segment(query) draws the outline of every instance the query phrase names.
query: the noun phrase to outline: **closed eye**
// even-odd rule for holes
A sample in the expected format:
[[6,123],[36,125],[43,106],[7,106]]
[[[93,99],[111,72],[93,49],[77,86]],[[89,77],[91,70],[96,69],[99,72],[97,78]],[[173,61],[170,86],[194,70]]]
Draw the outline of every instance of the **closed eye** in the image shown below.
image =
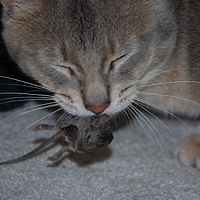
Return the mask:
[[75,77],[76,75],[76,74],[72,68],[67,66],[62,65],[58,65],[56,66],[60,67],[64,69],[67,69],[72,77]]
[[127,54],[123,54],[123,55],[119,57],[112,61],[111,60],[109,71],[113,71],[114,70],[117,63],[127,56]]

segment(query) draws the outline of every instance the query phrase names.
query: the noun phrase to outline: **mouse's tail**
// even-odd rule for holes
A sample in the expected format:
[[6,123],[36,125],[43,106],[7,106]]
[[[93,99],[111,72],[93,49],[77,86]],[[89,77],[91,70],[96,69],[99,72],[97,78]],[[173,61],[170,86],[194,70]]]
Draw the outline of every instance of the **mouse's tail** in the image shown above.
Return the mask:
[[33,157],[37,155],[46,147],[57,140],[58,139],[64,134],[62,133],[64,132],[60,131],[58,132],[48,139],[43,143],[28,153],[20,157],[15,158],[10,160],[0,162],[0,165],[3,165],[12,164],[24,161]]

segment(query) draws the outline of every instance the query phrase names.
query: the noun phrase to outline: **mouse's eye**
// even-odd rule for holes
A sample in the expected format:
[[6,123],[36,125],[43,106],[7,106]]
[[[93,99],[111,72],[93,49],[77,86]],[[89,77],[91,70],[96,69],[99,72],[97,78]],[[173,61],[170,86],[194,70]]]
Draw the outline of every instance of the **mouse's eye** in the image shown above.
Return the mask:
[[61,65],[56,65],[59,67],[63,69],[68,70],[69,74],[73,77],[77,75],[76,74],[72,68],[67,66]]
[[122,58],[125,58],[127,54],[123,54],[123,55],[119,57],[112,61],[111,61],[109,69],[109,73],[110,72],[114,71],[115,68],[121,64],[124,59]]

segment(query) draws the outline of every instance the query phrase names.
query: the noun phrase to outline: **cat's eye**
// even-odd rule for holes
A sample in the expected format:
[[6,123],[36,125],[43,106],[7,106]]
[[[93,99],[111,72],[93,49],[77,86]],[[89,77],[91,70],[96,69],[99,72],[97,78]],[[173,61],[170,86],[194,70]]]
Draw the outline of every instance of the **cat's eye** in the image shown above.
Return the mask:
[[125,58],[127,54],[123,54],[123,55],[119,57],[112,61],[111,61],[109,69],[109,73],[110,72],[114,70],[116,65],[124,58]]
[[76,76],[76,75],[73,69],[70,67],[62,65],[58,65],[56,66],[60,67],[64,69],[67,69],[72,77],[75,76]]

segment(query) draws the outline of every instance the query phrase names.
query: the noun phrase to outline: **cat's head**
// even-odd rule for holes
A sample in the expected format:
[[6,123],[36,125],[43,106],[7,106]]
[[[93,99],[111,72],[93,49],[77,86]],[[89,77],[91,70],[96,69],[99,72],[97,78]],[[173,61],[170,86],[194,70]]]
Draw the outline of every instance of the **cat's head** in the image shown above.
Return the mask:
[[39,83],[55,93],[54,98],[65,110],[72,114],[85,116],[103,112],[107,114],[113,114],[122,110],[128,106],[134,99],[140,91],[140,87],[152,80],[165,64],[175,48],[176,34],[176,22],[174,18],[173,11],[167,0],[39,0],[1,0],[4,10],[3,18],[4,30],[3,34],[6,45],[10,54],[24,72],[36,79]]

